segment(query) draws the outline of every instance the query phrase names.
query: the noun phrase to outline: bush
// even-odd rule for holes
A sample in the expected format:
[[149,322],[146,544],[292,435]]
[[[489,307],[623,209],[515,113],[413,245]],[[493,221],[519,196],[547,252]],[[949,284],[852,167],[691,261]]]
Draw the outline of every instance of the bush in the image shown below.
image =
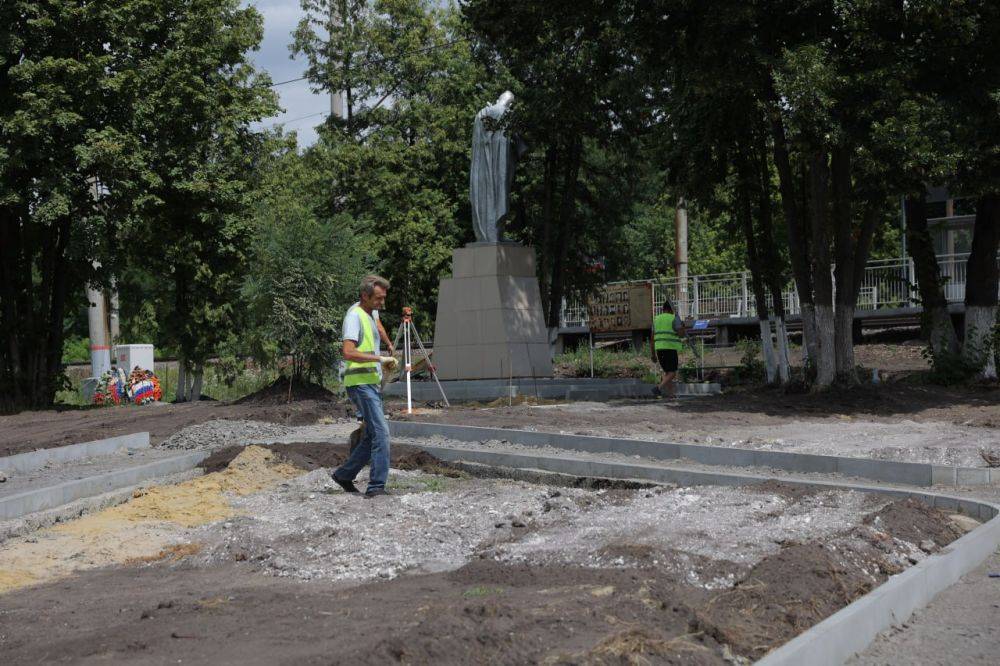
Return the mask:
[[[648,346],[644,346],[640,351],[615,351],[599,348],[593,350],[594,377],[603,378],[634,378],[653,383],[658,381],[659,369],[650,359]],[[590,377],[590,354],[587,346],[582,346],[573,351],[558,355],[554,359],[557,376],[568,377]]]
[[763,383],[766,379],[766,369],[761,354],[761,344],[759,340],[748,338],[737,341],[736,347],[741,353],[740,365],[733,371],[733,382],[738,383]]
[[89,362],[90,360],[89,344],[90,344],[89,338],[76,336],[67,336],[64,341],[62,356],[62,364]]

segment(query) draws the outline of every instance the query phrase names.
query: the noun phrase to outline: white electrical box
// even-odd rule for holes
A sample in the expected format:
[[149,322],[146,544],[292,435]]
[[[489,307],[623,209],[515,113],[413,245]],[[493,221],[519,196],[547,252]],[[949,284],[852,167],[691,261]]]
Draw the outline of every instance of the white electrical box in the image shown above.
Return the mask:
[[151,344],[131,344],[129,345],[116,345],[116,350],[117,366],[129,374],[137,366],[143,370],[154,371],[154,346]]

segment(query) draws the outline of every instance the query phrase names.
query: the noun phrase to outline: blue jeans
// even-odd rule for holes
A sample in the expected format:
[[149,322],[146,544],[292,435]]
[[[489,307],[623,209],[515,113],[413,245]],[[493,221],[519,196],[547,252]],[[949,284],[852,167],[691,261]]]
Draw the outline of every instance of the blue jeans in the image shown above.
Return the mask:
[[337,480],[353,481],[362,468],[370,462],[370,478],[367,490],[382,489],[386,483],[389,469],[390,451],[389,432],[383,409],[381,393],[377,384],[346,387],[347,395],[362,414],[365,426],[363,437],[346,462],[333,473]]

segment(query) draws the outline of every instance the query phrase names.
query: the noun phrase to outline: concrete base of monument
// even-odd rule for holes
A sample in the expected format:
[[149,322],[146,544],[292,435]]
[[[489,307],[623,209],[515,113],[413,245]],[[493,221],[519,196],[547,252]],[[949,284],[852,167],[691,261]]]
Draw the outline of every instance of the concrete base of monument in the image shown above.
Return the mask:
[[[550,400],[585,401],[605,401],[613,399],[644,398],[652,399],[652,385],[637,379],[541,378],[515,378],[511,380],[488,379],[482,380],[445,380],[440,383],[450,401],[491,401],[501,398],[534,398]],[[684,398],[721,393],[721,385],[714,383],[677,384],[677,396]],[[411,387],[413,400],[424,402],[441,400],[441,394],[434,381],[413,381]],[[406,397],[405,380],[386,385],[384,394],[389,397]]]
[[551,352],[536,273],[536,260],[533,248],[511,243],[476,243],[453,251],[452,277],[440,280],[434,338],[434,361],[440,378],[447,380],[483,380],[511,377],[551,377],[553,373]]

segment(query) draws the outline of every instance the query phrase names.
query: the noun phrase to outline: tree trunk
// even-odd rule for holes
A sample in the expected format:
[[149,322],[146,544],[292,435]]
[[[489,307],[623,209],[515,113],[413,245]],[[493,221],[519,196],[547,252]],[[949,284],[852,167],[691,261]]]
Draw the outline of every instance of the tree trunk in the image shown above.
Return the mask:
[[756,178],[761,244],[759,255],[763,270],[763,279],[764,285],[771,295],[771,310],[769,314],[769,329],[773,328],[777,341],[775,353],[775,369],[777,382],[784,386],[790,379],[787,332],[784,321],[785,311],[782,292],[783,288],[783,263],[777,249],[773,228],[773,211],[771,198],[772,178],[768,158],[767,135],[761,135],[755,151]]
[[555,146],[550,146],[546,151],[543,180],[542,230],[540,247],[538,249],[538,274],[540,291],[545,312],[549,312],[549,302],[550,296],[549,287],[551,283],[551,267],[550,250],[554,195],[558,152]]
[[778,368],[779,381],[783,385],[788,383],[790,379],[790,366],[788,336],[785,320],[783,316],[776,316],[774,324],[777,340]]
[[796,191],[796,181],[791,164],[786,133],[780,113],[777,96],[772,88],[770,92],[771,102],[771,128],[773,157],[778,175],[779,187],[788,240],[789,256],[798,295],[803,325],[804,344],[807,362],[816,368],[818,351],[816,341],[815,313],[813,295],[813,288],[809,267],[809,234],[804,220],[803,209]]
[[997,380],[994,340],[994,332],[997,324],[998,286],[1000,281],[997,254],[1000,243],[1000,195],[992,193],[981,196],[978,200],[971,252],[967,262],[967,272],[965,298],[965,320],[963,356],[970,364],[980,368],[977,375],[982,379]]
[[856,375],[853,344],[853,326],[856,303],[854,281],[856,263],[860,260],[856,255],[853,240],[853,217],[850,148],[838,145],[831,152],[832,217],[834,234],[835,272],[835,299],[834,330],[835,370],[838,380],[847,384],[855,384],[859,381]]
[[200,400],[203,381],[204,369],[204,365],[199,364],[193,371],[193,381],[190,392],[190,402],[197,402]]
[[175,395],[175,402],[187,402],[187,363],[182,354],[178,359],[178,380]]
[[905,201],[906,233],[911,255],[917,276],[918,287],[925,320],[929,328],[930,346],[933,354],[938,357],[958,354],[958,342],[956,332],[948,311],[948,307],[941,283],[939,267],[928,228],[926,209],[923,192],[917,196],[907,197]]
[[777,357],[775,350],[771,327],[771,323],[770,319],[761,318],[759,322],[762,356],[765,366],[766,380],[768,384],[774,384],[778,380]]
[[830,176],[826,153],[819,149],[810,158],[810,203],[811,231],[811,276],[814,284],[816,327],[816,387],[820,389],[829,387],[836,378],[836,360],[834,340],[835,323],[833,301],[833,289],[828,231],[830,200],[829,186]]
[[749,169],[749,163],[741,156],[738,160],[739,183],[737,187],[736,202],[736,218],[740,221],[747,249],[747,260],[751,275],[751,283],[756,305],[759,322],[762,356],[765,366],[767,384],[773,384],[777,378],[776,357],[773,344],[764,280],[765,269],[762,263],[758,241],[753,222],[750,185],[753,181]]
[[[801,303],[801,318],[803,330],[804,346],[804,361],[809,367],[806,369],[815,374],[818,356],[817,339],[817,321],[815,305],[811,303]],[[812,379],[807,371],[807,378]]]
[[552,279],[550,295],[548,324],[549,328],[558,327],[563,298],[565,294],[565,283],[566,263],[571,234],[576,212],[576,192],[582,155],[581,139],[574,137],[566,158],[564,170],[563,186],[559,214],[556,255],[552,270]]

